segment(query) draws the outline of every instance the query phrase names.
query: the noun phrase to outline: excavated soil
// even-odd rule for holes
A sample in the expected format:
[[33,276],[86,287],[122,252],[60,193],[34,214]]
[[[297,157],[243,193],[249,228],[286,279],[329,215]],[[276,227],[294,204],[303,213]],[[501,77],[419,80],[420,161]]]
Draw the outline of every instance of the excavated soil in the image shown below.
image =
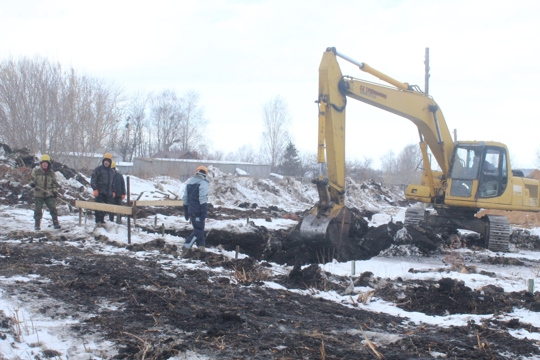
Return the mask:
[[[507,351],[520,356],[540,355],[538,347],[533,341],[516,339],[508,334],[507,328],[539,331],[520,321],[489,321],[445,328],[412,324],[404,318],[369,312],[354,307],[361,301],[361,294],[351,294],[349,307],[311,296],[263,286],[263,281],[271,280],[291,289],[309,289],[311,294],[333,289],[342,291],[348,284],[348,279],[322,273],[318,266],[296,267],[288,274],[270,276],[271,265],[251,258],[232,260],[219,254],[192,252],[189,261],[200,262],[211,267],[228,269],[230,275],[172,266],[171,254],[175,255],[175,249],[158,240],[145,244],[145,248],[159,250],[143,258],[119,255],[109,256],[94,253],[90,247],[72,245],[43,239],[43,241],[24,241],[19,244],[6,243],[0,244],[0,254],[3,258],[0,277],[39,275],[34,281],[16,283],[4,292],[53,300],[40,308],[41,312],[53,318],[73,317],[82,321],[71,329],[82,335],[94,334],[117,344],[120,350],[115,359],[166,359],[190,350],[217,359],[362,359],[377,358],[376,351],[387,359],[413,359],[432,358],[432,352],[446,354],[447,358],[468,359],[495,359]],[[396,303],[404,309],[434,315],[462,313],[476,314],[509,310],[511,306],[521,305],[534,311],[540,311],[538,297],[521,293],[507,293],[496,287],[491,287],[480,294],[451,279],[443,279],[437,282],[401,282],[379,286],[373,295]],[[369,286],[379,281],[366,272],[357,278],[357,282]],[[4,314],[0,329],[5,332],[10,320]]]

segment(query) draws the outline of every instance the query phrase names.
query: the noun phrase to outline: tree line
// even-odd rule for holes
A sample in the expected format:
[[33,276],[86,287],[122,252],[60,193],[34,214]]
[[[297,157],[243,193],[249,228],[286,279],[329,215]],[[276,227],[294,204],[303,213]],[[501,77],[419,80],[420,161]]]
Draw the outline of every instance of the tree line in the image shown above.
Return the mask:
[[199,95],[192,91],[180,96],[170,89],[156,94],[138,95],[128,98],[122,89],[95,78],[77,74],[74,69],[65,69],[59,64],[40,57],[28,58],[3,60],[0,64],[0,140],[15,148],[26,148],[33,152],[56,154],[88,154],[103,149],[119,151],[127,162],[136,156],[148,156],[161,151],[180,150],[205,152],[204,142],[200,141],[207,121],[199,104]]
[[[315,153],[300,154],[288,130],[291,122],[285,100],[278,96],[262,105],[262,120],[263,128],[259,149],[255,149],[251,144],[242,145],[236,152],[225,153],[218,151],[212,152],[207,141],[202,141],[205,130],[209,123],[199,102],[199,96],[194,90],[178,96],[173,90],[164,90],[158,93],[128,95],[119,87],[93,77],[77,74],[73,68],[65,69],[58,63],[38,56],[34,58],[8,59],[0,62],[0,140],[14,148],[26,148],[34,153],[85,155],[105,150],[118,152],[126,162],[136,157],[150,157],[163,152],[191,152],[201,159],[222,160],[270,164],[271,170],[289,176],[304,177],[317,176],[319,169]],[[410,145],[397,155],[390,153],[381,158],[381,170],[373,170],[373,161],[369,159],[347,161],[347,175],[360,180],[373,179],[389,183],[402,183],[419,178],[418,162],[421,157],[417,145]]]

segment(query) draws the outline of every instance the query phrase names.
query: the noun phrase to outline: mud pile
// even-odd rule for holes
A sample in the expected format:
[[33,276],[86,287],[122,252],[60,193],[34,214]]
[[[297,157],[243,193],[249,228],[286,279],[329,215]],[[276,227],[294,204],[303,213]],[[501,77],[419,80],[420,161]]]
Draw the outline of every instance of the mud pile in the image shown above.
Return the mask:
[[[0,143],[0,204],[9,205],[17,205],[25,207],[32,206],[34,201],[33,194],[34,191],[28,185],[33,167],[38,166],[39,162],[38,157],[32,154],[26,149],[13,150],[8,146]],[[75,170],[53,160],[50,167],[56,172],[58,181],[60,185],[59,192],[60,202],[67,204],[73,205],[75,200],[88,200],[90,197],[89,183],[84,176]]]

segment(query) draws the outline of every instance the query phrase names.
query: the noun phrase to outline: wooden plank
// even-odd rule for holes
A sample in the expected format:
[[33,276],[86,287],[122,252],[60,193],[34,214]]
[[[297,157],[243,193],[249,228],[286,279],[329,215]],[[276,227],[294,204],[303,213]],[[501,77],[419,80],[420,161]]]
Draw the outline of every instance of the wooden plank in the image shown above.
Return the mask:
[[141,200],[139,201],[133,201],[134,206],[140,207],[149,206],[163,206],[178,207],[182,207],[183,205],[183,201],[181,200]]
[[75,203],[75,207],[101,211],[132,216],[133,212],[133,208],[129,206],[125,206],[115,205],[86,201],[76,200]]

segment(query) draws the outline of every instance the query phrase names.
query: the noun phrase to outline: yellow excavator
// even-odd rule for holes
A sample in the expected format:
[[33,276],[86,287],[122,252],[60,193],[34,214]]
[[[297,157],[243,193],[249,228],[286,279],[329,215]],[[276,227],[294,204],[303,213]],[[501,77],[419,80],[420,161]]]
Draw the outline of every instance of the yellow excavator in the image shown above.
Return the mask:
[[[409,184],[406,190],[406,198],[431,205],[431,211],[420,208],[408,208],[405,215],[404,225],[447,227],[471,230],[480,234],[485,241],[485,247],[493,251],[507,251],[511,232],[511,227],[506,217],[491,215],[476,217],[480,209],[491,209],[539,212],[539,181],[525,178],[520,171],[512,171],[507,147],[502,143],[490,141],[453,141],[452,137],[441,110],[432,97],[422,92],[419,88],[396,80],[362,62],[358,62],[338,52],[333,48],[327,48],[323,55],[319,70],[318,161],[321,169],[319,177],[313,180],[317,187],[319,200],[300,224],[300,235],[304,240],[316,242],[326,241],[336,249],[347,243],[354,216],[345,205],[345,119],[347,100],[351,98],[390,112],[410,120],[418,129],[424,170],[419,184]],[[390,85],[383,85],[342,75],[337,57],[347,61]],[[437,170],[432,170],[431,158],[438,164]],[[327,176],[322,175],[324,162],[327,166]]]

